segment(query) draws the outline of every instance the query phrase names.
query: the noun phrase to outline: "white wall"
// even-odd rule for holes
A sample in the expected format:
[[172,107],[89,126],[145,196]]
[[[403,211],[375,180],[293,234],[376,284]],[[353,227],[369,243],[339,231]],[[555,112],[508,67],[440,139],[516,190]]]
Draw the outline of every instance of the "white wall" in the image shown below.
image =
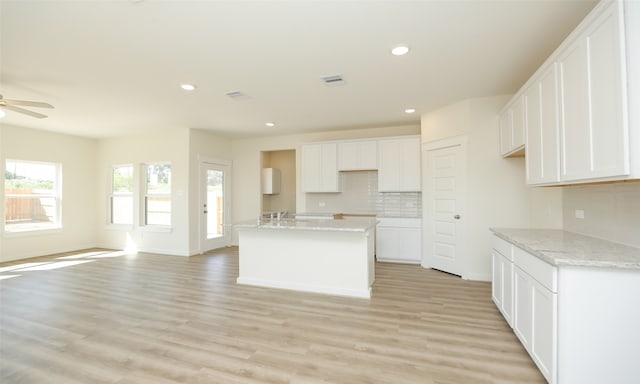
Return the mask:
[[[63,175],[62,186],[62,227],[61,231],[14,235],[7,235],[2,232],[4,226],[0,224],[0,262],[94,247],[96,243],[96,224],[95,217],[98,211],[95,202],[95,179],[97,140],[53,133],[6,125],[1,125],[0,130],[0,170],[4,171],[6,159],[26,160],[61,163]],[[4,188],[0,188],[0,201],[4,201]],[[4,202],[0,209],[0,217],[4,217]]]
[[[200,244],[200,219],[202,210],[200,204],[200,163],[204,160],[218,160],[231,162],[231,140],[221,137],[209,132],[192,129],[189,132],[189,228],[188,228],[189,240],[188,255],[201,253]],[[231,199],[235,199],[234,191],[232,191]],[[233,164],[231,164],[231,173],[233,176]]]
[[[524,158],[503,159],[499,153],[499,130],[497,113],[509,99],[509,96],[497,96],[462,101],[423,115],[421,119],[422,139],[423,143],[464,134],[468,136],[467,156],[466,243],[467,254],[463,256],[465,263],[463,278],[490,280],[491,274],[491,236],[489,227],[533,227],[560,228],[562,224],[562,215],[561,202],[562,192],[560,188],[535,189],[526,187]],[[423,180],[423,187],[427,184]],[[425,221],[430,219],[424,216]]]
[[[133,245],[141,251],[175,255],[190,255],[189,231],[190,229],[188,200],[190,188],[189,181],[189,129],[177,129],[153,134],[103,139],[98,142],[97,163],[95,179],[97,190],[93,201],[97,201],[98,245],[102,247],[120,249]],[[150,231],[141,225],[141,167],[143,163],[167,161],[172,164],[172,227],[170,231]],[[109,188],[112,166],[132,163],[134,167],[134,225],[128,228],[110,226],[107,215]]]
[[[640,180],[630,182],[571,186],[563,188],[564,229],[570,231],[634,246],[640,248]],[[584,211],[584,219],[575,219],[575,213],[577,209]]]

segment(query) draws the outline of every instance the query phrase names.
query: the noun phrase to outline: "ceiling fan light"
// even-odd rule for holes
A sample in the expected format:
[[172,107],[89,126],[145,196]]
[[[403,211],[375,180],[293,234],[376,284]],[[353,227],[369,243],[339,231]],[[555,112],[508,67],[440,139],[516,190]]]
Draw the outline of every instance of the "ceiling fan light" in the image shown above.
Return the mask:
[[4,117],[5,117],[6,113],[5,114],[4,110],[0,109],[0,119]]

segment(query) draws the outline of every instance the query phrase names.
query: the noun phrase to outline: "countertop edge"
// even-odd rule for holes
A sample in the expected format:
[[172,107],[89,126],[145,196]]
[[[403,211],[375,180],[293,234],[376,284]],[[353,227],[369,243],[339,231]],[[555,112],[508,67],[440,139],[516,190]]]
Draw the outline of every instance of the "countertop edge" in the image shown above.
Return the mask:
[[[541,260],[549,264],[560,267],[579,267],[604,268],[624,270],[640,270],[640,248],[636,248],[631,246],[558,229],[546,229],[542,230],[538,229],[510,228],[490,228],[490,231],[498,237],[531,254],[537,257]],[[567,236],[594,242],[600,245],[611,245],[611,253],[620,249],[627,250],[633,253],[632,260],[617,260],[613,257],[606,259],[597,259],[593,258],[577,257],[579,252],[572,253],[568,252],[564,249],[552,249],[552,247],[545,247],[550,249],[541,250],[532,248],[529,244],[504,232],[517,231],[533,233],[537,231],[544,231],[548,233],[553,233],[559,236]]]

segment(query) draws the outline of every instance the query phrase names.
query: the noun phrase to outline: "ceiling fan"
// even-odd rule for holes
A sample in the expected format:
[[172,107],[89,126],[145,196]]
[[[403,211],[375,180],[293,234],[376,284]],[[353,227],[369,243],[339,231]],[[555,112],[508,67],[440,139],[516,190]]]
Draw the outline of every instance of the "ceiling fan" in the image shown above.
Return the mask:
[[16,100],[4,99],[2,95],[0,95],[0,109],[4,109],[28,115],[33,117],[40,118],[45,118],[48,116],[43,114],[35,112],[19,107],[20,106],[32,107],[39,108],[54,108],[53,106],[47,103],[41,102],[30,101],[20,100]]

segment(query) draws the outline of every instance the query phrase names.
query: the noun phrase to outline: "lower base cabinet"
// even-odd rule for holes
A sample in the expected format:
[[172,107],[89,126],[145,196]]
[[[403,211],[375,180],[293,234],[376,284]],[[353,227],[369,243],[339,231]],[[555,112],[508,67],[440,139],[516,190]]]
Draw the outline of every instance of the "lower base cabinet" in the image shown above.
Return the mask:
[[422,260],[421,249],[421,219],[389,218],[378,218],[379,223],[376,228],[376,257],[377,261],[420,264]]
[[517,265],[514,269],[514,302],[515,306],[513,324],[513,330],[538,367],[549,383],[556,383],[557,325],[557,294],[541,284]]
[[[555,266],[550,264],[516,246],[507,247],[505,241],[494,237],[492,294],[494,301],[543,375],[550,384],[600,384],[604,383],[631,384],[640,383],[640,367],[638,356],[640,341],[640,304],[640,269],[561,265]],[[509,312],[504,303],[509,297],[513,298],[512,320],[508,318]],[[510,263],[514,269],[511,278],[507,272]],[[509,257],[512,253],[512,265]]]

